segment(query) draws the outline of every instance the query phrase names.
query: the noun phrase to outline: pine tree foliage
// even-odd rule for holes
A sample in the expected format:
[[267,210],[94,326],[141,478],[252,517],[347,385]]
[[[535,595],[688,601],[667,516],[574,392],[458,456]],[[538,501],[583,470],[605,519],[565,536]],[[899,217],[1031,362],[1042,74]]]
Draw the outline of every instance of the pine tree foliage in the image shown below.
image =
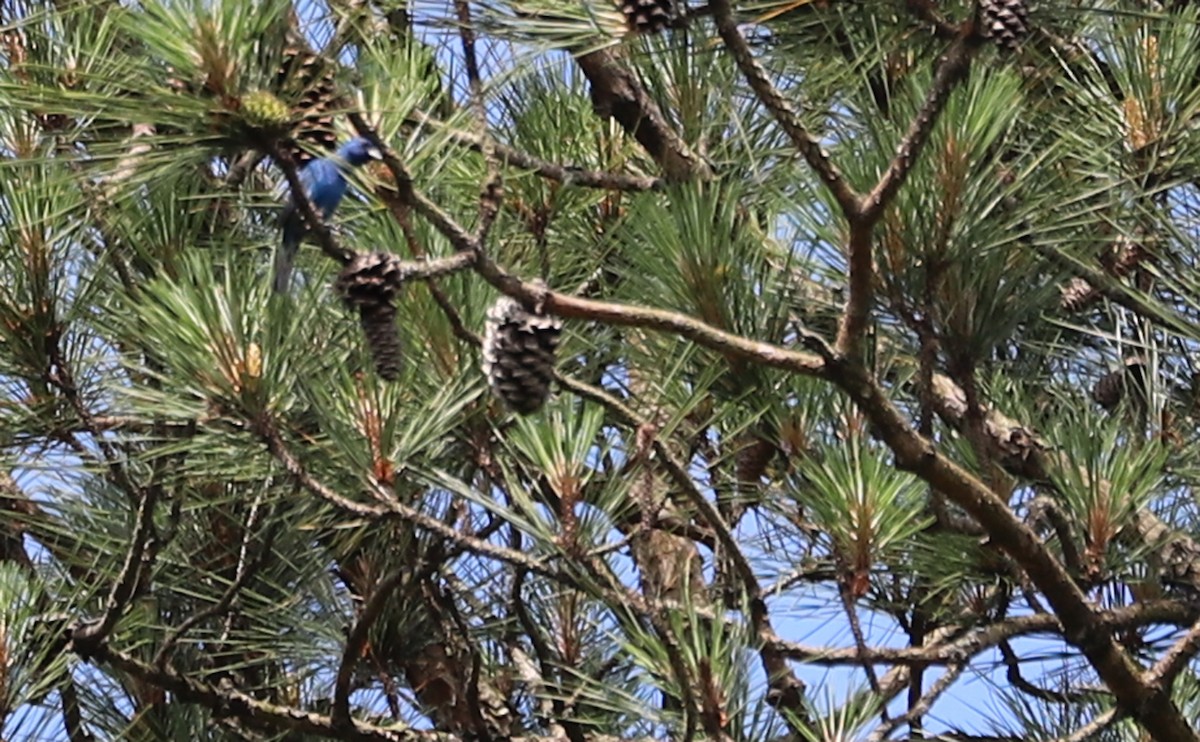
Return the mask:
[[[945,3],[592,0],[201,1],[0,2],[0,738],[8,740],[571,740],[1199,739],[1200,538],[1195,493],[1200,476],[1200,125],[1200,12],[1184,3],[957,0]],[[385,157],[349,174],[351,194],[328,221],[309,207],[296,296],[276,296],[268,284],[281,198],[310,158],[355,135],[377,143]],[[497,368],[527,381],[532,396],[496,398]],[[514,313],[498,335],[496,306]]]

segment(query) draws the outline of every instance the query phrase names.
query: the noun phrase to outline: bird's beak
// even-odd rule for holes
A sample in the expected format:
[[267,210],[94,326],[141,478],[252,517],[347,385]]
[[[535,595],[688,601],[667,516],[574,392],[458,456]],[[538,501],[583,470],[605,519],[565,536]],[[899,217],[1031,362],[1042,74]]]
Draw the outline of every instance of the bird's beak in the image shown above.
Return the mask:
[[377,160],[382,160],[382,152],[378,148],[374,147],[367,148],[367,154],[370,159]]

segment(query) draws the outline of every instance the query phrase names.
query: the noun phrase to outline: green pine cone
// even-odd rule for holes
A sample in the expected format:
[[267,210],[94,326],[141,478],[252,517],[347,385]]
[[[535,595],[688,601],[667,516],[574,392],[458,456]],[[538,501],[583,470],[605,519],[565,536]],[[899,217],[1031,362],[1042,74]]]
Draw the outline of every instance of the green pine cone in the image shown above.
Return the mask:
[[261,129],[273,129],[285,127],[290,122],[290,112],[288,106],[272,93],[265,91],[253,91],[243,96],[241,100],[241,110],[243,119],[249,127]]

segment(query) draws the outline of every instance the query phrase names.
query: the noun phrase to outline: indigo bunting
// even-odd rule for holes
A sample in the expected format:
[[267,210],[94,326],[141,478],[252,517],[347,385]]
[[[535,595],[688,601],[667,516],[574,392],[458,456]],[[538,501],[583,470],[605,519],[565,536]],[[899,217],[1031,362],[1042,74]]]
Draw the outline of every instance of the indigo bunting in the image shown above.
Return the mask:
[[[322,221],[328,220],[337,208],[347,189],[346,173],[349,168],[360,166],[370,160],[382,158],[380,151],[364,138],[359,137],[351,140],[340,147],[333,156],[311,160],[299,173],[299,178],[314,209],[320,214]],[[286,293],[289,286],[295,258],[301,241],[307,231],[302,212],[298,209],[294,199],[289,197],[280,218],[282,229],[282,244],[275,257],[273,289],[279,293]]]

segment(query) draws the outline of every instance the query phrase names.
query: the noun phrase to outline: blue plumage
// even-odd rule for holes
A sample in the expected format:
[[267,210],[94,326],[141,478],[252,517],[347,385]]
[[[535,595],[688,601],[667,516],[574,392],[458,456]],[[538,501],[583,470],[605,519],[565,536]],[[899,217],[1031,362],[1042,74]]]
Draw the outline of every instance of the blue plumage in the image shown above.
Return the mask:
[[[360,137],[347,141],[333,156],[312,160],[298,175],[310,202],[324,223],[330,219],[345,194],[348,185],[345,176],[348,168],[360,166],[370,160],[380,158],[380,152],[365,139]],[[282,229],[282,244],[275,257],[274,276],[274,291],[285,294],[289,287],[295,258],[301,241],[307,231],[302,212],[289,196],[280,218]]]

